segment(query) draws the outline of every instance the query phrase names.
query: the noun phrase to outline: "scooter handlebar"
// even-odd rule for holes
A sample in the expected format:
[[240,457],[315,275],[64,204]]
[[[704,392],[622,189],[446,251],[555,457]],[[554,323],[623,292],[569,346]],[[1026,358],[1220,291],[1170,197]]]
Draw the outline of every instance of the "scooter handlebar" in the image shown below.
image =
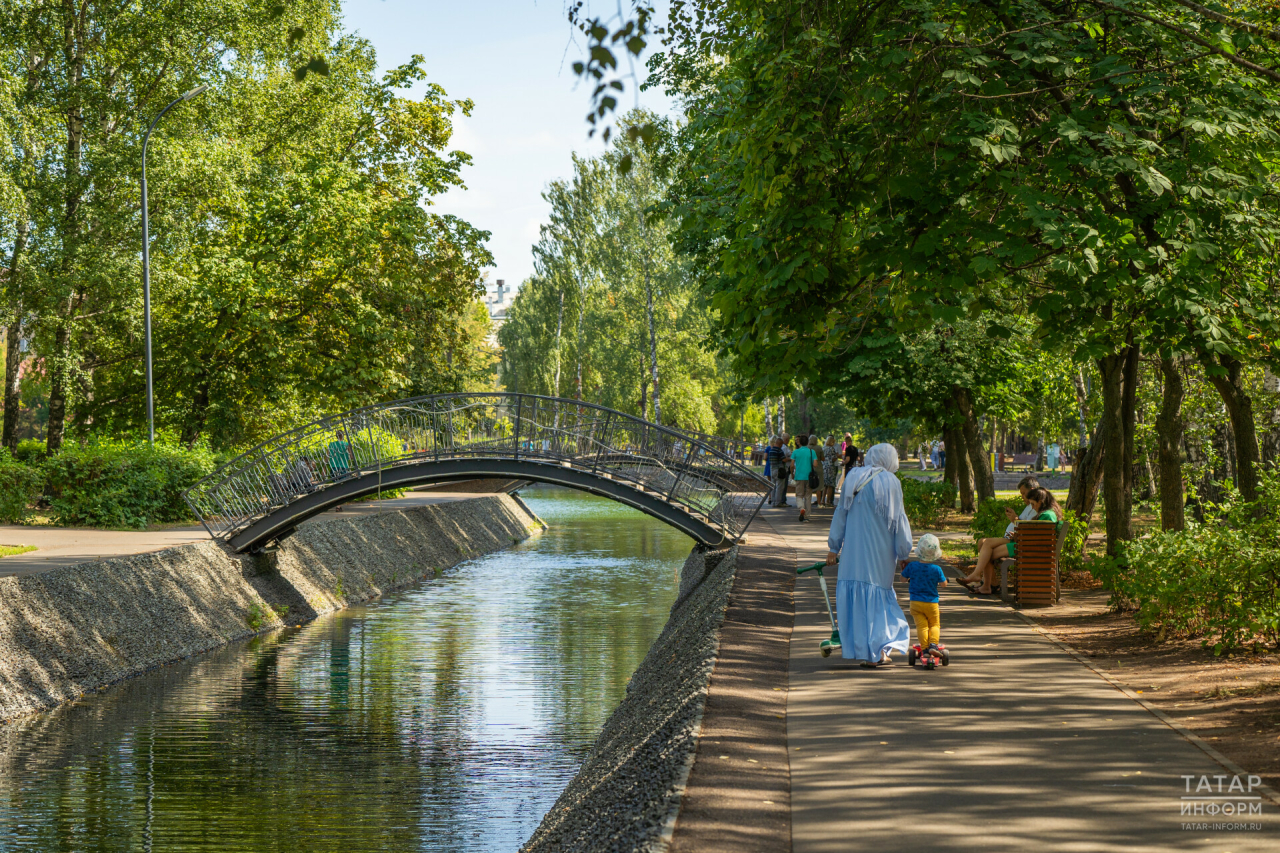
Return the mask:
[[821,561],[804,568],[797,568],[797,575],[801,575],[809,571],[816,570],[819,575],[823,575],[823,570],[827,565],[825,561]]

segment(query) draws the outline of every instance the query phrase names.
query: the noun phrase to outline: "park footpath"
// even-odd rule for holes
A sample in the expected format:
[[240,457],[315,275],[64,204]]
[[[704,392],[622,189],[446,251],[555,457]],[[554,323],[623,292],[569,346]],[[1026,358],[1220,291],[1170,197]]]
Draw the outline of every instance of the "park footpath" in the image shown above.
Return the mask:
[[[87,528],[22,525],[0,525],[0,544],[36,546],[36,551],[0,558],[0,577],[32,575],[82,563],[152,552],[210,539],[208,533],[201,525],[184,525],[144,531],[106,530]],[[308,524],[323,520],[347,518],[474,498],[478,493],[427,490],[411,492],[403,497],[376,501],[359,501],[344,505],[342,511],[331,510],[302,522]]]
[[[1179,732],[998,600],[970,597],[953,584],[942,593],[942,642],[950,649],[952,665],[932,671],[910,668],[901,654],[889,668],[865,669],[836,655],[823,659],[817,649],[831,631],[816,577],[811,572],[796,580],[787,690],[786,732],[790,783],[791,849],[796,853],[832,853],[850,851],[1209,851],[1237,853],[1280,850],[1280,796],[1269,789],[1253,787],[1241,770]],[[826,558],[830,511],[800,525],[793,509],[765,509],[760,516],[789,546],[781,553],[801,567]],[[1230,787],[1237,772],[1246,790]],[[906,591],[899,578],[899,597],[906,609]],[[828,579],[834,595],[834,569]]]

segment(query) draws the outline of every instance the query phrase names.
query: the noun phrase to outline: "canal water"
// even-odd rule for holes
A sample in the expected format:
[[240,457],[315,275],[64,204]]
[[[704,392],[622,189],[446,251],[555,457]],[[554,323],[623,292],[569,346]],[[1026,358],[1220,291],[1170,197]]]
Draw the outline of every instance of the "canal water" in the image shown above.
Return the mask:
[[297,628],[280,631],[124,682],[91,698],[0,728],[0,851],[343,851],[514,851],[529,836],[575,772],[667,617],[676,590],[676,574],[693,542],[670,527],[615,503],[566,490],[539,487],[522,494],[550,529],[509,550],[461,564],[438,579]]

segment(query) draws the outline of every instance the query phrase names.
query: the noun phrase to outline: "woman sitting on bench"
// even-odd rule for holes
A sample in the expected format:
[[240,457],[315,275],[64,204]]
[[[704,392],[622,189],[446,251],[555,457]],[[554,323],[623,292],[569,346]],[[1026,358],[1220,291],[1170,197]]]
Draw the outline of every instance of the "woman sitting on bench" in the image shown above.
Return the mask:
[[[978,558],[974,571],[970,576],[959,579],[960,583],[967,586],[981,581],[981,585],[975,592],[980,595],[990,595],[993,591],[994,569],[993,560],[1016,556],[1016,543],[1011,539],[993,537],[982,540]],[[1027,492],[1025,496],[1027,503],[1035,509],[1034,520],[1060,522],[1062,515],[1062,510],[1051,491],[1043,488],[1035,488]]]

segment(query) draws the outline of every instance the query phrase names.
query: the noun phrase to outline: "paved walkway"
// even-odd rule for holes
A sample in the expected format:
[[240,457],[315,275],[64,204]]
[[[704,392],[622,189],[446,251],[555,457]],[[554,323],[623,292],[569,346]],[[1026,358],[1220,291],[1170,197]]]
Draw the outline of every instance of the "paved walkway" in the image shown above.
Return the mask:
[[[34,545],[38,550],[0,559],[0,577],[33,574],[80,563],[159,550],[208,539],[209,535],[202,526],[179,526],[149,531],[124,531],[38,526],[0,525],[0,545]],[[330,510],[303,523],[313,523],[323,519],[348,517],[479,497],[474,493],[456,493],[431,490],[420,492],[412,492],[401,498],[346,504],[341,512]]]
[[[792,848],[795,853],[844,853],[849,850],[902,851],[1274,851],[1280,848],[1280,808],[1264,798],[1261,815],[1237,818],[1181,816],[1187,776],[1231,775],[1208,755],[1029,626],[1011,609],[989,599],[971,599],[954,587],[943,593],[942,637],[952,654],[952,666],[930,672],[908,668],[900,655],[893,667],[867,671],[837,656],[821,659],[817,646],[831,631],[816,579],[808,573],[797,581],[795,626],[791,641],[787,722],[792,804]],[[790,510],[767,510],[762,514],[795,551],[799,566],[825,558],[830,511],[801,526]],[[1259,830],[1223,831],[1204,827],[1212,823],[1257,824]]]

